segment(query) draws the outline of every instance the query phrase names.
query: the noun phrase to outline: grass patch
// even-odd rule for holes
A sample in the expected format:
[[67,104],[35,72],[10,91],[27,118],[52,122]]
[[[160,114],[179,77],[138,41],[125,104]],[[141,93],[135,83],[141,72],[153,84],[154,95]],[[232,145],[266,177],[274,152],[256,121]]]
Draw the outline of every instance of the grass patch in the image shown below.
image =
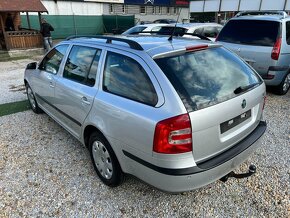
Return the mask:
[[11,103],[1,104],[0,107],[0,117],[3,116],[11,114],[20,112],[25,111],[30,109],[30,106],[28,100],[24,100],[24,101],[13,102]]

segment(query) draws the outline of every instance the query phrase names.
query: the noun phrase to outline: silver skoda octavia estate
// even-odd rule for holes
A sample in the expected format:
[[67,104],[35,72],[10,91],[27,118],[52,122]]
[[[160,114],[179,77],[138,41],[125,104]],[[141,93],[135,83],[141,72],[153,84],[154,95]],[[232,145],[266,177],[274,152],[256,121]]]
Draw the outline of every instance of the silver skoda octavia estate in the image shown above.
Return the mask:
[[40,63],[29,63],[25,71],[24,81],[27,91],[27,95],[33,111],[37,113],[44,111],[68,131],[89,149],[94,167],[100,179],[108,186],[117,186],[122,182],[125,174],[131,174],[151,185],[168,192],[179,192],[195,189],[225,177],[234,175],[232,171],[248,158],[259,145],[261,137],[267,128],[262,116],[266,95],[264,82],[254,70],[237,56],[221,46],[205,40],[193,40],[180,37],[156,36],[83,36],[69,38],[57,45],[47,53]]

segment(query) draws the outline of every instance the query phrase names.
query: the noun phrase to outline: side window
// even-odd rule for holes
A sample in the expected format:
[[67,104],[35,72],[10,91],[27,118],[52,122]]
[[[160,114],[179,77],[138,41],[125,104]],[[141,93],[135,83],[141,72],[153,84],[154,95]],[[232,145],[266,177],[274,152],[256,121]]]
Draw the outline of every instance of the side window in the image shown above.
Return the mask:
[[162,26],[156,26],[158,27],[153,27],[151,30],[151,32],[156,32],[160,31],[161,27]]
[[146,72],[139,63],[132,59],[126,56],[110,52],[108,52],[107,55],[104,73],[103,90],[129,99],[130,99],[147,104],[152,106],[156,105],[157,101],[157,95],[153,86]]
[[89,86],[94,86],[95,82],[98,65],[101,52],[101,50],[98,50],[94,48],[85,47],[81,46],[73,46],[73,47],[70,52],[69,56],[66,62],[63,74],[63,77]]
[[286,40],[288,45],[290,45],[290,21],[286,22]]
[[194,32],[194,34],[197,34],[202,35],[203,31],[203,28],[197,28]]
[[65,54],[68,47],[68,45],[60,45],[51,50],[45,57],[41,63],[39,67],[39,69],[53,74],[57,74],[58,71],[62,60]]
[[214,27],[205,27],[204,30],[203,35],[206,37],[216,37],[218,34],[218,32],[216,28]]

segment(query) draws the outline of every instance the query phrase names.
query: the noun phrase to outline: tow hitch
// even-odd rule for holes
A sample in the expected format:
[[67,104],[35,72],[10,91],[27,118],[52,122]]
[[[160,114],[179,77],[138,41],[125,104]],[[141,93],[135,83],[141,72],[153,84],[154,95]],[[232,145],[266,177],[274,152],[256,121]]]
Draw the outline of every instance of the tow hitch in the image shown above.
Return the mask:
[[231,177],[238,179],[245,178],[250,176],[256,173],[256,166],[254,165],[250,165],[249,167],[249,171],[247,173],[237,174],[234,172],[233,171],[228,174],[220,179],[223,182],[225,182]]

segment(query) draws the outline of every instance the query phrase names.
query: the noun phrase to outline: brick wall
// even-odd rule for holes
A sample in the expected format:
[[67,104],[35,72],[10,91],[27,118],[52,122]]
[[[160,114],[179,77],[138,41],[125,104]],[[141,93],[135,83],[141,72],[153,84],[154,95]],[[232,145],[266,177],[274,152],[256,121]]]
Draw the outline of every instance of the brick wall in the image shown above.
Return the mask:
[[[10,12],[11,15],[13,19],[14,23],[15,30],[19,30],[19,26],[21,26],[21,21],[20,12]],[[5,23],[7,16],[8,12],[6,13],[1,13],[3,21],[4,26],[5,24]],[[0,22],[0,30],[2,30],[2,27]]]

